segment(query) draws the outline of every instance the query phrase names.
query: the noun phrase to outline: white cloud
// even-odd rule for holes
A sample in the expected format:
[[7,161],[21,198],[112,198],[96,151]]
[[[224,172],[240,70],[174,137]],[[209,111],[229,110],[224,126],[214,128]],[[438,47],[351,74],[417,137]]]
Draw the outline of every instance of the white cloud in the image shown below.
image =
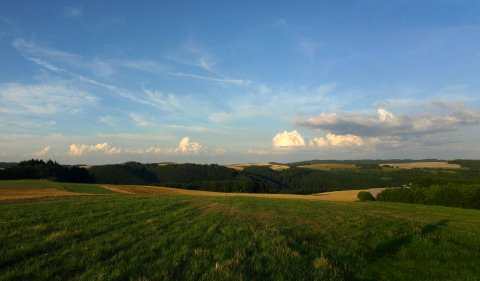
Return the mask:
[[227,151],[225,149],[221,148],[218,148],[214,149],[210,152],[214,155],[224,155]]
[[186,102],[179,97],[173,94],[169,93],[165,93],[161,91],[155,90],[150,90],[148,89],[144,91],[149,102],[157,107],[167,111],[170,111],[177,110],[182,107],[182,103]]
[[75,61],[80,59],[80,56],[74,54],[47,47],[39,46],[31,42],[29,42],[21,38],[16,38],[12,43],[15,48],[20,51],[26,53],[40,55],[58,59],[61,59],[65,61]]
[[322,147],[320,148],[327,147],[330,145],[328,141],[325,138],[321,137],[316,137],[311,140],[310,141],[309,143],[311,146]]
[[131,112],[133,113],[129,113],[130,118],[133,120],[136,125],[142,127],[146,127],[151,125],[151,123],[146,120],[145,119],[145,118],[136,113],[135,113]]
[[328,142],[331,146],[337,147],[350,146],[361,146],[365,144],[365,143],[361,137],[354,135],[349,134],[345,135],[337,135],[330,133],[326,134],[326,138]]
[[249,149],[247,152],[247,154],[258,155],[266,155],[270,152],[268,150],[264,149]]
[[82,90],[77,88],[67,82],[57,81],[52,82],[47,82],[36,84],[22,84],[16,83],[0,84],[0,113],[5,113],[17,115],[20,114],[39,114],[37,115],[47,114],[64,113],[77,112],[86,106],[95,104],[98,100],[98,98],[89,94]]
[[383,122],[384,121],[388,121],[393,119],[394,117],[394,115],[390,112],[382,108],[379,108],[377,111],[379,120]]
[[365,145],[365,141],[361,137],[349,134],[345,135],[338,135],[329,133],[324,137],[316,137],[309,141],[309,145],[322,148],[329,147],[342,147],[361,146]]
[[338,135],[342,135],[351,134],[364,137],[377,137],[382,136],[393,137],[398,136],[407,138],[412,136],[415,137],[442,132],[453,131],[464,126],[480,124],[480,116],[477,112],[470,110],[463,105],[455,104],[448,104],[436,101],[431,103],[430,107],[443,110],[447,114],[432,113],[427,111],[428,106],[425,106],[425,112],[420,115],[410,114],[402,114],[396,115],[382,108],[377,110],[377,116],[370,114],[352,114],[322,113],[318,116],[305,119],[297,122],[296,124],[319,130],[326,130]]
[[123,153],[121,148],[113,147],[109,144],[106,142],[103,143],[99,143],[94,145],[87,145],[71,144],[69,150],[69,154],[73,156],[80,156],[87,153],[92,152],[98,152],[110,155]]
[[52,146],[47,146],[41,150],[34,152],[33,155],[35,157],[40,157],[44,156],[50,151],[51,147]]
[[108,115],[106,116],[100,116],[99,119],[101,122],[114,127],[118,126],[119,122],[118,118],[117,118],[113,116]]
[[228,113],[224,112],[214,112],[210,114],[209,117],[210,120],[216,122],[226,122],[232,119],[232,115]]
[[89,62],[90,68],[94,74],[98,76],[107,77],[113,75],[115,72],[113,68],[110,64],[105,61],[98,58],[95,58],[93,61]]
[[186,77],[215,82],[222,84],[231,84],[237,86],[249,86],[252,82],[248,80],[238,79],[233,79],[217,78],[213,77],[194,74],[181,72],[169,72],[168,74],[175,76],[184,77]]
[[215,60],[213,55],[209,52],[202,48],[196,43],[192,40],[190,40],[179,50],[163,56],[164,58],[172,61],[176,63],[197,67],[208,71],[212,71],[215,65]]
[[110,76],[115,73],[114,69],[111,64],[99,58],[86,58],[79,55],[48,47],[35,44],[35,43],[27,41],[21,38],[13,40],[12,45],[19,51],[29,60],[49,70],[57,72],[63,72],[69,74],[73,74],[65,69],[54,65],[53,63],[47,62],[52,60],[58,64],[68,65],[75,68],[90,72],[96,76],[100,76],[105,77]]
[[268,85],[262,84],[258,86],[258,93],[263,96],[270,94],[272,91],[272,89],[267,86]]
[[294,148],[303,147],[305,146],[305,142],[303,137],[296,130],[290,131],[292,132],[285,131],[281,133],[276,134],[273,138],[272,141],[274,148]]
[[[189,137],[182,138],[177,147],[173,148],[161,148],[156,146],[152,146],[145,149],[126,149],[122,150],[126,153],[137,154],[150,154],[165,155],[188,154],[192,154],[197,155],[203,150],[202,145],[195,141],[191,141]],[[224,150],[218,149],[211,152],[214,154],[219,154],[224,153]]]
[[65,72],[65,70],[47,62],[39,58],[25,57],[29,60],[33,62],[38,65],[48,69],[48,70],[56,72]]
[[189,137],[184,137],[180,142],[177,148],[173,149],[174,154],[175,153],[188,154],[199,154],[200,151],[202,147],[198,142],[190,141]]

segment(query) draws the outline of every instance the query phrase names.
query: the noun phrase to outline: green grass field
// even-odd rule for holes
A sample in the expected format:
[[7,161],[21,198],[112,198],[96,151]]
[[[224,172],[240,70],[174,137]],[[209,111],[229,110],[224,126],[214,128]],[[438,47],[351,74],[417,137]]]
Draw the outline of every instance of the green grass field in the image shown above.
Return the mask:
[[96,194],[115,194],[115,192],[102,188],[101,185],[97,184],[73,183],[55,182],[44,180],[0,180],[0,189],[6,189],[29,188],[40,188],[38,189],[47,188],[52,188],[74,192]]
[[232,197],[142,196],[115,195],[103,197],[83,197],[32,202],[0,203],[0,280],[274,280],[480,280],[480,211],[441,207],[378,202],[360,203],[343,203],[303,200]]

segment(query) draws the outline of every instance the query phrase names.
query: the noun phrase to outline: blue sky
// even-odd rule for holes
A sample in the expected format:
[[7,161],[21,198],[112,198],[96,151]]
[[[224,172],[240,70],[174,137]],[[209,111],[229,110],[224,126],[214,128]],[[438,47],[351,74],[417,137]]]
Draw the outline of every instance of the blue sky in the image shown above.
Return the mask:
[[119,163],[130,160],[145,162],[169,161],[207,163],[231,163],[281,161],[285,162],[310,159],[421,158],[479,158],[480,116],[480,1],[345,1],[130,1],[0,1],[0,161],[16,161],[29,158],[55,159],[63,163]]

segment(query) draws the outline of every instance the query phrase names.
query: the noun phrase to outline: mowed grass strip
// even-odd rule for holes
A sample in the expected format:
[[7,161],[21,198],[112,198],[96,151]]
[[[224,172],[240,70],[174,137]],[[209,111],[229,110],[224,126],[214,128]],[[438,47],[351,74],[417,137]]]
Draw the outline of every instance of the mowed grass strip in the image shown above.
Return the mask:
[[56,189],[64,191],[68,191],[78,193],[101,194],[116,194],[116,192],[104,188],[99,184],[75,183],[56,182],[45,180],[0,180],[0,193],[2,189]]
[[346,203],[298,200],[232,197],[150,196],[113,196],[93,198],[76,198],[25,203],[0,203],[0,280],[63,280],[67,279],[86,280],[476,280],[480,274],[480,211],[427,206],[377,202],[365,203]]

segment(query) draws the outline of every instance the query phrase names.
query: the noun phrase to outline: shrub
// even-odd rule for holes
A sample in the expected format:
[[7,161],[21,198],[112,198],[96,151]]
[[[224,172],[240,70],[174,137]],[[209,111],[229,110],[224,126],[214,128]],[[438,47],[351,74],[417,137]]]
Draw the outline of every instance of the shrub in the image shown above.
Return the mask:
[[361,201],[375,201],[375,197],[369,192],[366,191],[362,191],[357,194],[357,198]]

